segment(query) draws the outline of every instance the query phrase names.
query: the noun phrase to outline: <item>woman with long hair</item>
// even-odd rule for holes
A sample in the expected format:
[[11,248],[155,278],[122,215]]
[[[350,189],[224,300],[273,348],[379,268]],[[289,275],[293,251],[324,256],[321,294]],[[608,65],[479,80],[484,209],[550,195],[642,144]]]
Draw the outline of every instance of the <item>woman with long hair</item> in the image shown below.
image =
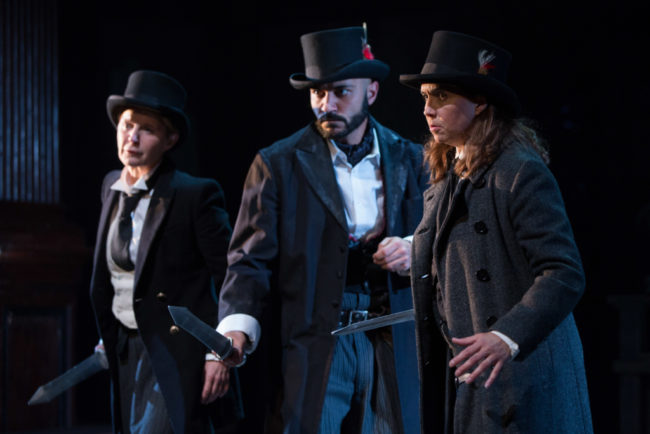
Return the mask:
[[592,428],[581,341],[572,313],[586,286],[581,261],[557,182],[548,168],[548,151],[534,130],[518,117],[520,107],[516,93],[505,83],[511,56],[504,49],[481,39],[455,32],[437,31],[434,36],[422,73],[400,76],[401,83],[419,90],[424,100],[424,114],[432,136],[423,150],[431,173],[431,186],[424,194],[424,214],[414,237],[411,274],[416,320],[417,343],[421,385],[422,427],[424,433],[438,432],[440,425],[434,415],[436,378],[440,376],[435,361],[435,344],[440,332],[449,349],[446,403],[446,433],[592,433]]

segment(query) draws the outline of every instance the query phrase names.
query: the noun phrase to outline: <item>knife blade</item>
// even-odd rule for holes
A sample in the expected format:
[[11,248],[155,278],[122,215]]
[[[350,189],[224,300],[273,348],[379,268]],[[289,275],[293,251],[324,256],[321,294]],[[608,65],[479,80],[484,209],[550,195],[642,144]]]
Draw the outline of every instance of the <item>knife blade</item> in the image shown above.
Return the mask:
[[100,371],[108,369],[108,361],[104,351],[97,351],[78,364],[74,366],[67,371],[46,384],[40,386],[28,401],[28,405],[33,405],[47,403],[70,388]]
[[372,330],[378,328],[414,320],[414,310],[412,309],[407,310],[390,314],[381,316],[367,320],[357,322],[335,330],[331,332],[332,335],[337,336],[347,335],[348,334]]

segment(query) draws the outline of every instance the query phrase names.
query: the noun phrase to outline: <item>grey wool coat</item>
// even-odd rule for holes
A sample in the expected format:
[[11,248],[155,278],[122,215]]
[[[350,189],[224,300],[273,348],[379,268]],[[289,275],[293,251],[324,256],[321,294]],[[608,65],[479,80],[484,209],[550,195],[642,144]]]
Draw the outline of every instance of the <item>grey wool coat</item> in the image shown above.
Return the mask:
[[[239,312],[256,317],[263,325],[260,345],[267,344],[269,355],[265,361],[269,371],[259,389],[270,388],[268,400],[270,409],[265,431],[300,434],[317,433],[336,339],[330,332],[338,327],[340,308],[346,280],[349,233],[343,203],[327,144],[312,124],[258,152],[249,170],[228,256],[229,267],[221,292],[219,307],[220,318]],[[385,236],[404,236],[412,234],[422,215],[422,195],[429,175],[422,165],[422,148],[373,121],[378,138],[385,195]],[[395,367],[405,433],[418,432],[418,386],[414,323],[402,323],[391,328]],[[412,308],[409,279],[391,274],[388,284],[391,311],[395,312]]]
[[441,367],[432,362],[436,339],[442,335],[454,356],[462,349],[451,344],[451,337],[464,337],[493,330],[503,333],[519,345],[520,351],[517,357],[505,364],[495,383],[488,390],[483,387],[488,375],[478,378],[474,384],[460,384],[455,402],[446,402],[455,410],[454,421],[448,420],[448,430],[457,433],[592,433],[592,427],[581,343],[572,312],[584,290],[585,281],[581,262],[559,188],[551,172],[535,151],[518,143],[511,143],[492,164],[458,183],[452,197],[447,190],[450,176],[430,187],[424,194],[424,214],[413,240],[412,286],[416,316],[416,336],[421,387],[421,418],[423,433],[439,432],[439,421],[428,417],[434,404],[432,387]]

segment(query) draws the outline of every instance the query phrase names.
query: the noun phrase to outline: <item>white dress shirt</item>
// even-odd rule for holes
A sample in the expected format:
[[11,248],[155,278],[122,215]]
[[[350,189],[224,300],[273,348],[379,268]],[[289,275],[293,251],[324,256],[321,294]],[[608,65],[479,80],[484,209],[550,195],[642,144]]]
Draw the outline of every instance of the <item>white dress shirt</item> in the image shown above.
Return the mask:
[[353,166],[348,162],[346,154],[337,147],[332,141],[328,141],[328,145],[336,178],[344,203],[345,213],[350,235],[357,240],[370,239],[381,234],[384,228],[384,202],[385,198],[381,168],[381,159],[376,132],[373,128],[373,149],[360,162]]

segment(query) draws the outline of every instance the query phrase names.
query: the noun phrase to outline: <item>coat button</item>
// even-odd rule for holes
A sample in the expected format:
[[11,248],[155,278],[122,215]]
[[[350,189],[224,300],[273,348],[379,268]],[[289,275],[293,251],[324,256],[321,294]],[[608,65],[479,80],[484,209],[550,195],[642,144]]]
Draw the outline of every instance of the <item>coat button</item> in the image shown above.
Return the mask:
[[482,177],[478,179],[474,185],[475,188],[479,189],[484,187],[486,183],[485,179]]
[[497,318],[494,316],[490,316],[486,321],[486,323],[487,327],[491,327],[495,322],[496,324]]
[[334,308],[338,308],[340,305],[339,301],[335,300],[334,299],[331,303],[331,304]]
[[177,325],[172,325],[169,330],[169,331],[171,335],[175,335],[179,333],[180,329]]
[[428,321],[429,318],[428,315],[426,315],[423,317],[423,321]]
[[420,280],[421,279],[423,280],[428,278],[429,276],[429,274],[424,274],[420,276]]
[[481,269],[476,272],[476,276],[479,281],[486,282],[490,280],[490,276],[487,270],[483,269]]
[[487,225],[482,221],[478,221],[480,222],[475,223],[474,228],[477,233],[482,234],[486,234],[488,231]]
[[337,270],[336,276],[337,274],[337,278],[341,279],[343,276],[343,272],[339,270],[338,272]]
[[346,251],[347,247],[344,245],[340,245],[339,249],[341,253],[344,253]]
[[167,295],[163,292],[159,292],[156,294],[156,298],[160,301],[166,301],[167,299]]

